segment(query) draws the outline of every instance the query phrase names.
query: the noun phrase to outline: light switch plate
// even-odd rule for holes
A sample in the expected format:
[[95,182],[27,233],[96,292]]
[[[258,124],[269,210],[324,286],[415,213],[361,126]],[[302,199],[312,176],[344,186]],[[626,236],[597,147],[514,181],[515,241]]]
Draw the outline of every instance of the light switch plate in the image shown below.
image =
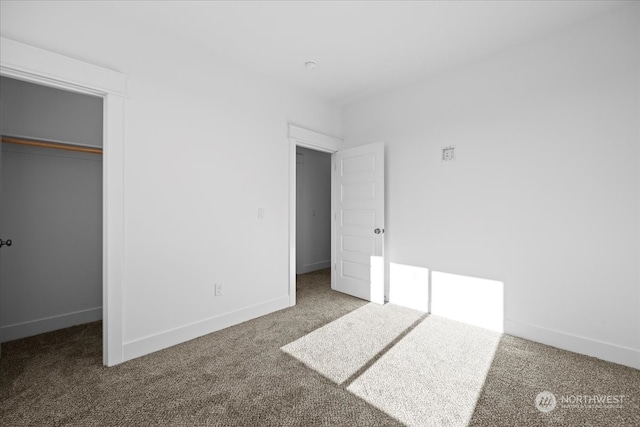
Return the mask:
[[455,146],[448,146],[442,148],[442,161],[454,161],[455,159]]

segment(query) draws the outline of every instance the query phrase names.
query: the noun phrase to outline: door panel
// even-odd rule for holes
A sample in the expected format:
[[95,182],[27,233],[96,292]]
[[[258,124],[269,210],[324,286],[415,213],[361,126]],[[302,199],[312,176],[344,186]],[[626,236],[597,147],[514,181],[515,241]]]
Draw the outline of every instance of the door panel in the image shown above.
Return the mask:
[[384,238],[384,146],[381,142],[340,151],[334,154],[334,163],[333,180],[335,235],[334,259],[335,279],[333,283],[333,289],[367,300],[382,304],[384,300],[384,263],[379,261],[383,258]]

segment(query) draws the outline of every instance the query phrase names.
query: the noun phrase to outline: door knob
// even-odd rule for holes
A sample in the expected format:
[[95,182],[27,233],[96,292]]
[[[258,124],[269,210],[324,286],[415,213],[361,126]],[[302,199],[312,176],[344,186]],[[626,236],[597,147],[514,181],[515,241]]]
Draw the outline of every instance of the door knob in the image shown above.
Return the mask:
[[374,231],[375,235],[376,234],[384,233],[384,229],[376,228]]
[[0,239],[0,247],[7,245],[5,246],[11,246],[12,242],[10,239],[9,239],[5,241]]

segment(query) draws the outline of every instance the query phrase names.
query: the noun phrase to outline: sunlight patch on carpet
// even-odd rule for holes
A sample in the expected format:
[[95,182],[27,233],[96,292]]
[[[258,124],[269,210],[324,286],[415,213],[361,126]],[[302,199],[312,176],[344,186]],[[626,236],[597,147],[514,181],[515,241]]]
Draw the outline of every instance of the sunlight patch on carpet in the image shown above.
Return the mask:
[[418,325],[348,386],[348,390],[389,415],[409,426],[466,426],[471,418],[498,345],[501,334],[485,329],[435,316],[430,316]]
[[373,304],[368,304],[351,312],[281,348],[285,352],[294,357],[309,367],[336,383],[341,384],[347,380],[362,368],[395,339],[414,324],[424,313],[414,310],[390,304],[383,305]]

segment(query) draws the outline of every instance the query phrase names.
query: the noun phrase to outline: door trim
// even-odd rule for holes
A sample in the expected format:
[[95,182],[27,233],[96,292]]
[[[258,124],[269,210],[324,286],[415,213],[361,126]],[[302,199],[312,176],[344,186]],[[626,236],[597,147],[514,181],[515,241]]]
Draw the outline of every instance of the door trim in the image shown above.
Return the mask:
[[[296,147],[300,146],[318,151],[334,154],[342,146],[343,140],[339,138],[334,137],[289,124],[288,126],[289,142],[289,296],[290,306],[296,305]],[[331,259],[332,265],[335,260],[334,247],[335,221],[331,221]],[[332,185],[331,210],[333,216],[333,187]],[[334,273],[332,269],[332,282]]]
[[126,95],[126,75],[124,74],[1,37],[0,42],[0,75],[69,91],[102,97],[103,101],[103,297],[103,365],[112,366],[123,362],[123,309],[124,217],[123,211],[124,203],[123,161],[124,149],[124,99]]

